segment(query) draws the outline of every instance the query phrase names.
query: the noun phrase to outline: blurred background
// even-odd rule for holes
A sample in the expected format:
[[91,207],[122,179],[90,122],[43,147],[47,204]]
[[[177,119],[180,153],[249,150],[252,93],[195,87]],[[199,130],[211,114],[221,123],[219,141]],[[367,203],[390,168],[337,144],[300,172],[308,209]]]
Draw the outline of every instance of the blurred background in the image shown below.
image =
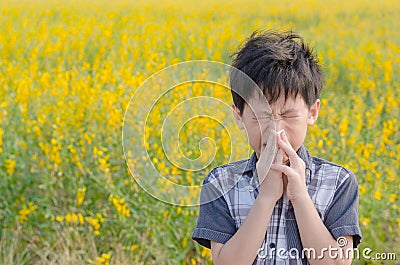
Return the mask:
[[[302,35],[314,48],[325,72],[325,85],[321,96],[322,106],[317,124],[310,129],[305,144],[313,155],[338,163],[352,170],[358,178],[360,197],[359,215],[363,238],[360,249],[372,248],[371,257],[380,252],[397,253],[397,261],[364,259],[356,260],[353,264],[399,264],[400,256],[400,162],[399,104],[400,100],[400,36],[398,32],[400,17],[400,2],[393,0],[269,1],[182,1],[20,1],[4,0],[0,4],[0,264],[212,264],[210,251],[195,244],[191,239],[199,207],[173,206],[152,197],[139,186],[127,168],[121,140],[124,113],[133,94],[148,77],[167,66],[189,60],[209,60],[230,63],[230,55],[255,29],[293,29]],[[169,107],[180,102],[185,96],[208,95],[231,101],[229,91],[222,89],[200,90],[187,84],[159,103],[159,108],[149,114],[147,140],[149,157],[131,155],[138,166],[150,158],[158,170],[178,183],[200,185],[204,177],[214,166],[225,164],[232,149],[243,159],[248,157],[250,150],[245,141],[232,142],[229,131],[211,119],[196,119],[184,125],[179,134],[183,155],[194,159],[200,155],[199,142],[204,136],[215,140],[215,160],[204,169],[188,173],[170,164],[163,153],[159,126]],[[149,173],[143,168],[143,176]]]

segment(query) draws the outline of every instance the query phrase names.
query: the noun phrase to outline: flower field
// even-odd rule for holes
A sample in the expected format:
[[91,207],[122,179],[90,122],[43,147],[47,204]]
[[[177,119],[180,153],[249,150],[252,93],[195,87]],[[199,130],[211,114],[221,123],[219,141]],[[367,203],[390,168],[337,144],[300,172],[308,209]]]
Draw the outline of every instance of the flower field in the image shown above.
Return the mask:
[[[126,109],[140,110],[142,105],[130,105],[131,97],[149,76],[168,66],[190,60],[209,60],[230,64],[230,55],[255,29],[294,29],[313,45],[325,72],[325,83],[321,98],[322,105],[317,125],[310,128],[305,144],[312,154],[345,166],[352,170],[358,178],[360,199],[359,216],[363,239],[359,249],[371,248],[370,259],[362,257],[353,264],[400,264],[400,258],[400,36],[398,32],[400,17],[400,2],[392,0],[384,1],[361,0],[303,1],[210,1],[126,1],[17,1],[7,0],[0,3],[0,264],[212,264],[210,251],[195,244],[191,239],[198,212],[198,206],[182,206],[199,197],[197,191],[179,199],[182,205],[164,203],[142,188],[132,176],[127,165],[132,164],[138,170],[132,174],[146,178],[151,174],[146,163],[150,161],[159,173],[175,183],[199,186],[207,173],[214,167],[229,162],[229,154],[234,152],[233,160],[249,158],[250,150],[244,134],[230,123],[230,112],[215,110],[214,117],[202,116],[202,105],[188,99],[205,95],[230,103],[230,91],[216,86],[207,90],[193,84],[179,86],[161,100],[147,118],[146,125],[137,120],[137,128],[145,127],[146,148],[148,157],[135,150],[123,148],[122,134]],[[170,117],[181,129],[174,137],[180,141],[180,149],[171,147],[168,157],[179,160],[182,155],[194,159],[201,156],[197,170],[185,170],[170,161],[164,153],[160,131],[169,111],[183,102],[196,116],[189,121],[182,111]],[[396,261],[373,259],[375,253],[396,253]],[[142,99],[152,96],[152,87]],[[216,119],[228,121],[223,127]],[[203,138],[213,139],[213,145]],[[202,168],[211,156],[212,161]]]

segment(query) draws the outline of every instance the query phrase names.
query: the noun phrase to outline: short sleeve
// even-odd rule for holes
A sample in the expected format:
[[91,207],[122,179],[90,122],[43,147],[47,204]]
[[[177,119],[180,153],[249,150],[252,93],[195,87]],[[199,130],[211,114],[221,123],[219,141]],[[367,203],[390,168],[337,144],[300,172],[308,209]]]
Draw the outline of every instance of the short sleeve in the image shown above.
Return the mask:
[[332,202],[327,210],[324,223],[327,228],[336,239],[342,236],[353,235],[353,247],[356,248],[361,241],[362,234],[359,227],[358,214],[358,185],[354,174],[350,171],[343,169],[348,175],[335,192]]
[[[208,177],[213,173],[210,173],[203,183],[200,198],[200,208],[196,226],[192,235],[192,239],[199,243],[201,245],[207,248],[211,248],[210,240],[224,244],[235,234],[236,230],[235,222],[231,216],[227,203],[219,190],[212,184],[208,181]],[[217,199],[210,200],[215,197]]]

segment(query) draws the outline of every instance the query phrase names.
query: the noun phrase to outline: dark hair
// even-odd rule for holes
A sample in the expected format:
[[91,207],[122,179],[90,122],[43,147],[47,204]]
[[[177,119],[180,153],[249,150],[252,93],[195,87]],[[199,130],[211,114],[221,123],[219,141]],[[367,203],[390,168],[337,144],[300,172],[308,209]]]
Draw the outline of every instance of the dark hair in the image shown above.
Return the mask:
[[263,32],[255,31],[246,41],[244,45],[236,52],[232,54],[232,66],[240,71],[235,70],[230,72],[230,83],[233,100],[236,107],[240,110],[242,116],[246,100],[253,94],[256,87],[247,85],[243,86],[238,80],[238,75],[245,74],[253,80],[261,89],[269,104],[276,102],[283,92],[286,100],[289,95],[296,97],[299,93],[306,103],[308,107],[311,107],[319,97],[323,82],[323,74],[317,59],[313,54],[313,50],[306,44],[301,36],[291,31],[283,32],[267,31]]

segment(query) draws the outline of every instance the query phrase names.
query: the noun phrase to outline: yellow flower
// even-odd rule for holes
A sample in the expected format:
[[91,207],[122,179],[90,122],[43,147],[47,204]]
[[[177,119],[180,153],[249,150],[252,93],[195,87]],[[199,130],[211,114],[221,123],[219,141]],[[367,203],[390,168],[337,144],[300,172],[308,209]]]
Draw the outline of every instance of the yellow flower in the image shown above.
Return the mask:
[[380,190],[378,191],[376,191],[373,195],[375,199],[379,201],[380,199],[381,201],[382,195],[382,194]]
[[72,215],[71,214],[67,214],[65,217],[66,222],[69,223],[72,221]]
[[18,212],[17,220],[18,219],[20,223],[21,224],[28,220],[28,216],[33,213],[36,209],[36,207],[33,202],[28,202],[28,204],[27,206],[24,202],[21,207],[21,208]]
[[101,256],[96,258],[96,261],[94,261],[90,259],[87,261],[91,264],[102,265],[108,265],[111,258],[111,254],[107,253],[103,253]]
[[94,217],[89,216],[85,218],[88,224],[90,224],[89,231],[94,231],[92,232],[96,235],[100,235],[101,222],[102,223],[104,222],[104,218],[100,215],[102,214],[97,213],[97,218],[92,218]]
[[16,161],[11,159],[6,159],[5,161],[5,165],[7,172],[10,176],[13,175],[16,165]]
[[82,225],[85,223],[84,220],[83,216],[80,212],[78,215],[79,224],[80,223]]
[[211,252],[210,249],[206,248],[202,248],[201,256],[204,257],[209,256]]
[[343,138],[344,137],[348,135],[348,130],[349,120],[346,118],[344,118],[340,124],[339,127],[340,134]]
[[96,213],[96,216],[100,223],[104,223],[104,218],[100,213]]
[[369,225],[370,221],[370,219],[368,218],[360,217],[360,222],[366,227]]
[[125,203],[125,198],[119,198],[119,196],[111,194],[109,197],[109,201],[111,201],[116,209],[117,209],[118,214],[119,214],[124,217],[130,217],[130,210],[127,203]]
[[389,200],[392,204],[393,203],[396,201],[397,195],[395,194],[391,194]]
[[362,195],[366,193],[366,190],[365,186],[360,184],[359,187],[360,194]]
[[1,127],[0,130],[0,155],[2,153],[2,149],[3,139],[3,131]]
[[84,200],[87,188],[86,190],[86,186],[82,186],[84,187],[78,189],[77,196],[77,204],[78,206],[82,204]]

